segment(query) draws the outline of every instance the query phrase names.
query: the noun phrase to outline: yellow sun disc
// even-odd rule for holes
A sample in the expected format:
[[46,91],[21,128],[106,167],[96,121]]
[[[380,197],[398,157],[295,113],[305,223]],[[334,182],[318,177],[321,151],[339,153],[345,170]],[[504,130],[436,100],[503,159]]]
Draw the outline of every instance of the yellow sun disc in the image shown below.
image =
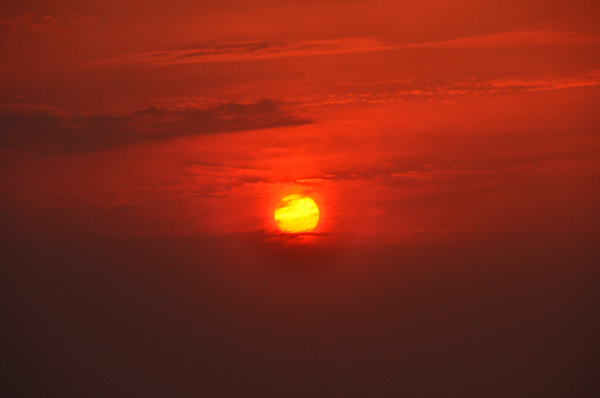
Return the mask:
[[274,213],[274,217],[277,224],[281,231],[289,233],[293,233],[310,232],[315,228],[319,220],[319,210],[315,202],[310,197],[294,194],[283,198],[277,206]]

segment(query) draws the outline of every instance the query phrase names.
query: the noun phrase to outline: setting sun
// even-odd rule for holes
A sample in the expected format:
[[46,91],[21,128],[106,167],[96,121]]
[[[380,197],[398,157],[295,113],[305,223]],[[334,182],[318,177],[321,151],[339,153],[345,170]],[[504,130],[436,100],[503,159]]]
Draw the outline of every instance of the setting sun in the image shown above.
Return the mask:
[[319,219],[319,210],[315,202],[310,197],[294,194],[285,197],[280,201],[275,210],[274,215],[275,220],[280,230],[287,233],[299,233],[312,231],[318,223]]

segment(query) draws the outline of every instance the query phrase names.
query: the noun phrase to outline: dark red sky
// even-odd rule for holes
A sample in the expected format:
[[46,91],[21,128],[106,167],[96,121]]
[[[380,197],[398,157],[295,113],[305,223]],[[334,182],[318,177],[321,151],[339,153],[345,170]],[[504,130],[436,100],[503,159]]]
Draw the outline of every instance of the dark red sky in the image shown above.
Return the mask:
[[[428,373],[460,368],[478,388],[447,382],[427,391],[414,384],[405,395],[458,396],[551,396],[550,380],[564,380],[556,394],[575,396],[589,386],[590,351],[597,364],[598,344],[584,343],[597,329],[597,295],[591,287],[597,281],[600,178],[600,4],[596,1],[201,1],[50,1],[3,2],[0,9],[0,217],[9,259],[7,287],[14,286],[4,306],[16,369],[23,381],[58,378],[57,384],[41,381],[36,392],[61,392],[76,395],[149,395],[91,375],[96,364],[103,375],[129,374],[134,386],[155,370],[157,381],[173,378],[149,365],[138,376],[127,373],[147,346],[174,343],[153,360],[191,364],[175,390],[184,391],[197,372],[237,373],[242,380],[264,377],[281,367],[273,395],[255,386],[258,396],[351,396],[332,387],[359,371],[358,359],[375,358],[367,371],[379,374],[385,389],[370,389],[373,378],[360,379],[364,390],[401,395],[392,375],[412,369],[400,358],[424,359],[414,372],[425,386]],[[278,233],[272,214],[281,197],[294,193],[310,194],[321,210],[321,219],[309,243],[297,245]],[[294,388],[286,370],[308,371],[311,365],[321,369],[320,377],[303,373],[318,386]],[[102,314],[108,317],[106,331],[131,357],[121,358],[117,347],[91,333]],[[89,368],[76,372],[58,358],[65,380],[51,371],[45,352]],[[176,310],[169,326],[141,337],[141,347],[131,348],[137,334]],[[478,348],[492,353],[487,358],[467,349],[462,357],[451,346],[464,345],[479,332]],[[261,376],[251,372],[254,349],[267,352]],[[209,351],[193,339],[195,329],[204,340],[224,334]],[[277,353],[300,356],[297,369]],[[57,349],[56,340],[81,343],[83,353],[69,344]],[[325,367],[342,367],[329,384]],[[178,351],[190,343],[197,362]],[[114,392],[92,394],[94,382]],[[268,351],[266,335],[271,335],[279,348]],[[534,333],[541,333],[545,343],[532,347]],[[413,330],[402,329],[422,309]],[[550,363],[542,370],[533,367],[541,357]],[[125,325],[129,307],[134,313],[131,327]],[[364,326],[357,317],[372,317],[371,326]],[[252,318],[248,334],[243,333],[246,316]],[[183,333],[185,316],[195,319]],[[540,382],[523,383],[520,373]],[[447,302],[455,323],[443,312]],[[239,341],[239,363],[232,347]],[[393,336],[406,336],[406,347]],[[29,361],[45,364],[32,370]],[[99,296],[85,299],[87,290]],[[573,374],[563,368],[570,361]]]

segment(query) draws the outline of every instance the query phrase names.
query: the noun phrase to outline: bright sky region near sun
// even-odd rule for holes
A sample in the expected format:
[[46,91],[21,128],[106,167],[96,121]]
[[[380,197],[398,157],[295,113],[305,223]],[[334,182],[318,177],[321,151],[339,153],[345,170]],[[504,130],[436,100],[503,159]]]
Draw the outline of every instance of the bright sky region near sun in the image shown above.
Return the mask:
[[599,221],[600,126],[600,4],[596,1],[301,1],[71,1],[32,1],[4,2],[0,8],[0,168],[2,216],[9,232],[56,234],[179,234],[278,231],[273,213],[281,198],[291,194],[307,195],[317,201],[321,216],[314,233],[390,233],[420,231],[522,229],[596,229]]

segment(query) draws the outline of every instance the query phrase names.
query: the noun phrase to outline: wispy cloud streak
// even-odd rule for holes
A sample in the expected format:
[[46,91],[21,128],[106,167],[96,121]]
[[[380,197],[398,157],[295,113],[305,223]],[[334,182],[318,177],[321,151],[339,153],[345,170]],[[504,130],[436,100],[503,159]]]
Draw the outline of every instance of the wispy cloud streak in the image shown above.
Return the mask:
[[434,42],[414,43],[403,45],[402,48],[460,48],[468,49],[485,48],[493,48],[510,47],[528,45],[537,45],[567,43],[590,42],[596,42],[600,41],[600,36],[576,32],[566,32],[547,30],[504,32],[486,35],[481,35]]
[[322,55],[362,53],[377,51],[428,48],[432,49],[453,48],[475,49],[480,48],[495,48],[519,46],[585,42],[600,42],[600,36],[574,32],[565,32],[546,30],[506,32],[433,42],[402,44],[398,45],[386,44],[376,38],[351,38],[324,40],[296,41],[281,41],[277,42],[259,41],[227,42],[185,49],[146,52],[123,55],[85,63],[83,66],[116,68],[121,67],[156,67],[180,64],[231,62],[262,60],[292,57],[304,57]]
[[514,78],[496,79],[478,84],[478,87],[485,87],[493,89],[520,89],[524,91],[539,91],[554,90],[570,88],[588,87],[600,85],[600,69],[594,72],[574,77],[554,77],[522,78]]
[[64,32],[75,26],[89,25],[96,21],[93,17],[73,15],[67,18],[61,18],[49,15],[24,14],[16,18],[6,18],[0,17],[0,36],[7,36],[16,32],[40,32],[44,33],[53,32]]
[[163,66],[175,64],[207,63],[220,62],[231,62],[280,58],[289,57],[301,57],[321,55],[358,53],[391,49],[395,48],[384,44],[377,40],[369,38],[349,38],[345,39],[286,42],[277,42],[255,41],[223,43],[180,50],[147,52],[125,55],[93,62],[85,65],[100,67],[153,66]]

